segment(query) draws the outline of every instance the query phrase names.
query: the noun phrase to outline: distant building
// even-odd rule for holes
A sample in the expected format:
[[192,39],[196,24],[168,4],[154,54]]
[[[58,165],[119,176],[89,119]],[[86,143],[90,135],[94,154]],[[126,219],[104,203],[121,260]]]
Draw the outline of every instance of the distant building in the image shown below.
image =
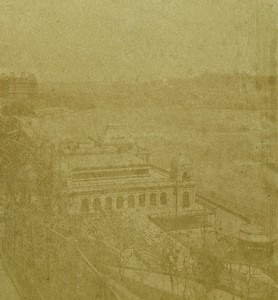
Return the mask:
[[3,98],[32,98],[36,96],[38,92],[38,84],[37,79],[34,74],[29,74],[23,73],[22,72],[20,76],[16,76],[13,72],[9,75],[3,74],[0,77],[0,97]]
[[[135,155],[127,152],[103,152],[96,153],[67,155],[66,158],[68,167],[70,171],[70,177],[69,192],[72,198],[73,202],[74,211],[86,212],[90,212],[101,209],[108,210],[130,208],[154,209],[161,208],[170,208],[174,211],[175,209],[179,210],[193,209],[195,205],[195,184],[186,171],[187,176],[181,176],[176,182],[172,177],[170,172],[151,165],[146,161]],[[179,172],[184,173],[185,170],[179,169]]]
[[[166,212],[170,214],[181,214],[190,211],[202,210],[202,206],[195,202],[195,183],[192,178],[190,169],[188,165],[183,163],[179,160],[175,161],[170,171],[160,168],[149,163],[146,149],[141,148],[136,146],[129,150],[123,146],[123,138],[120,143],[109,134],[109,142],[106,146],[105,142],[100,146],[96,146],[91,148],[90,152],[86,151],[84,153],[83,147],[75,143],[70,147],[68,141],[64,153],[64,160],[67,167],[69,179],[68,190],[72,204],[71,210],[73,213],[80,212],[88,213],[100,210],[140,209],[150,212]],[[115,141],[115,145],[110,141]]]

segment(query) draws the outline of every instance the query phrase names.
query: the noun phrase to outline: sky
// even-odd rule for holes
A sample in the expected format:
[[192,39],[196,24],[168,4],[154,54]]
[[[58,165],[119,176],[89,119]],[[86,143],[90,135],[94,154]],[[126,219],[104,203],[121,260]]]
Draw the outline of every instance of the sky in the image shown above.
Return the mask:
[[[254,12],[246,6],[241,8],[235,1],[246,2],[254,1],[247,0],[113,0],[0,0],[0,72],[7,72],[34,72],[41,81],[70,81],[137,80],[142,81],[173,78],[184,78],[205,72],[214,72],[231,73],[235,71],[235,66],[239,65],[242,72],[251,72],[255,69],[254,62],[250,57],[255,54],[247,52],[255,47],[254,32],[244,31],[249,33],[247,38],[242,38],[240,31],[235,31],[235,7],[244,22],[251,23],[254,18]],[[241,52],[241,61],[239,57],[239,48]]]

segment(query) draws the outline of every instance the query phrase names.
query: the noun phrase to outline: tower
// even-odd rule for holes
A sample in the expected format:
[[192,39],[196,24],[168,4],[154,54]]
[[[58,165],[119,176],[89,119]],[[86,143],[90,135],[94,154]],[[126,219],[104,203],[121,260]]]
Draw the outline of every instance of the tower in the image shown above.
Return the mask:
[[181,154],[179,154],[179,156],[174,158],[171,163],[171,178],[176,180],[179,181],[184,181],[192,179],[192,168],[188,162],[184,160],[181,156]]

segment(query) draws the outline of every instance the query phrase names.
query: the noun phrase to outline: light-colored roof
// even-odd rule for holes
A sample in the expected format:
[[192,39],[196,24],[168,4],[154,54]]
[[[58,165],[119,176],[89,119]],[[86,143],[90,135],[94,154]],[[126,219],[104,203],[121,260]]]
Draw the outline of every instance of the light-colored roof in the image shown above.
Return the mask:
[[271,239],[266,236],[256,235],[251,236],[249,235],[250,236],[244,235],[239,235],[238,238],[242,240],[244,240],[248,242],[255,243],[270,243],[275,241]]
[[245,223],[241,226],[240,231],[245,233],[248,234],[264,234],[264,228],[261,226],[253,224]]
[[[168,188],[174,186],[175,183],[173,181],[169,180],[169,176],[156,172],[156,170],[150,169],[147,176],[132,176],[124,177],[106,178],[102,178],[97,180],[93,179],[83,180],[75,180],[75,179],[70,182],[68,192],[71,193],[94,193],[103,192],[103,190],[120,190],[122,191],[126,189],[146,189],[155,187],[158,189],[166,187]],[[194,183],[187,182],[189,185]]]
[[265,235],[261,234],[249,234],[242,232],[240,232],[237,236],[238,239],[248,242],[253,243],[268,243],[275,242],[275,239],[273,239]]
[[148,164],[138,157],[126,152],[115,152],[111,153],[95,153],[79,155],[78,154],[74,155],[69,155],[65,158],[70,170],[77,169],[103,169],[124,167],[141,166],[145,166]]
[[237,238],[248,242],[257,243],[266,243],[273,242],[276,240],[274,239],[269,237],[266,233],[263,227],[257,225],[245,223],[245,224],[242,225],[237,235]]

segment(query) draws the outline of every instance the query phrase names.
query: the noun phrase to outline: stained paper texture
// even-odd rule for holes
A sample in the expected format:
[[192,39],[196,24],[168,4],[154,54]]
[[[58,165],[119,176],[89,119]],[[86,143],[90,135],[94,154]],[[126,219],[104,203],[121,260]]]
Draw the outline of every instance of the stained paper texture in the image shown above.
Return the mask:
[[96,300],[248,300],[278,300],[278,273],[277,152],[277,24],[278,2],[274,0],[143,0],[139,1],[129,0],[1,0],[0,6],[0,300]]

